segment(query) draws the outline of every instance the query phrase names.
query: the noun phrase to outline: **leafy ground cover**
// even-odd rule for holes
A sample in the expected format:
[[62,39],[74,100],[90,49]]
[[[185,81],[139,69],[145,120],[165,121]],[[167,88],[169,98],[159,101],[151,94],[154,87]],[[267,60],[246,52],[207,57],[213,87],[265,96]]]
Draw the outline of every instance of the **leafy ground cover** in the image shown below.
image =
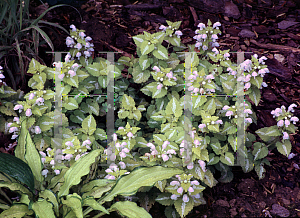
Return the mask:
[[[252,1],[248,0],[228,2],[221,1],[217,4],[207,4],[211,1],[184,1],[180,0],[135,2],[127,1],[102,1],[98,0],[85,3],[78,9],[83,19],[82,21],[75,10],[65,7],[48,13],[44,20],[58,23],[67,29],[72,23],[80,29],[85,29],[87,35],[93,36],[95,51],[110,51],[123,52],[128,55],[134,54],[135,48],[133,41],[130,37],[143,32],[155,30],[167,20],[175,21],[182,20],[183,37],[186,42],[192,42],[196,25],[201,22],[206,23],[208,18],[213,22],[218,21],[222,23],[222,34],[220,38],[220,48],[224,50],[252,52],[259,54],[263,54],[268,57],[267,64],[270,72],[265,79],[268,87],[262,90],[262,102],[256,107],[252,106],[258,117],[257,125],[251,124],[250,129],[251,133],[260,128],[276,125],[275,121],[269,113],[280,105],[288,106],[294,102],[300,107],[299,98],[300,75],[298,63],[300,59],[300,49],[298,49],[300,37],[297,33],[300,28],[300,9],[294,1]],[[234,179],[231,183],[225,184],[220,183],[212,189],[208,188],[203,193],[208,204],[196,207],[188,217],[291,217],[300,216],[300,203],[299,174],[300,154],[299,132],[291,136],[292,152],[297,155],[289,160],[276,151],[269,156],[272,166],[266,166],[266,177],[259,181],[255,172],[244,174],[240,167],[235,167]],[[56,38],[54,33],[49,31],[50,38],[53,42],[56,51],[67,51],[64,39],[68,36],[57,28],[60,38]],[[162,206],[155,203],[150,210],[152,217],[165,217]],[[12,141],[7,137],[0,135],[2,144],[1,152],[13,153],[14,148],[5,150]],[[36,17],[44,11],[44,7],[32,2],[31,6],[31,16]],[[40,55],[50,66],[51,56],[44,53],[50,49],[46,47],[40,50]],[[10,198],[16,197],[9,190],[5,190]],[[299,116],[299,109],[295,108],[295,116]],[[251,53],[246,53],[245,57],[250,58]],[[126,72],[122,75],[127,78]],[[219,7],[222,2],[224,7]]]

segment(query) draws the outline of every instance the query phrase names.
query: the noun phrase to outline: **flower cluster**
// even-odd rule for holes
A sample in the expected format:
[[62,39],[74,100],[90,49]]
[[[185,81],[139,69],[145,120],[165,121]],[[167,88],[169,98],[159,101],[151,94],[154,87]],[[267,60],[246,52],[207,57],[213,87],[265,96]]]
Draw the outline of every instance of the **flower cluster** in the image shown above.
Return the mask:
[[179,37],[182,36],[182,32],[171,26],[165,27],[167,26],[162,25],[158,28],[164,32],[166,32],[167,36],[172,37],[174,31],[175,31],[174,35],[175,34],[177,38],[181,38]]
[[198,28],[195,32],[196,35],[192,38],[196,39],[196,42],[195,47],[199,49],[199,51],[201,46],[203,51],[204,51],[208,50],[209,46],[214,47],[218,47],[219,45],[219,43],[215,41],[219,38],[218,37],[217,34],[221,34],[221,31],[219,30],[219,26],[221,26],[221,23],[219,22],[214,23],[212,27],[211,26],[211,22],[208,22],[208,27],[205,26],[205,24],[201,23],[198,24],[199,30]]
[[2,74],[2,70],[3,68],[4,67],[0,66],[0,81],[2,84],[3,81],[1,80],[5,78],[6,77]]
[[[61,150],[62,149],[56,149],[48,148],[46,149],[47,155],[44,151],[39,151],[39,154],[40,152],[42,158],[41,159],[43,164],[50,164],[52,169],[55,169],[54,172],[55,172],[57,176],[60,172],[57,168],[56,170],[54,164],[55,165],[54,155],[55,153],[60,160],[65,160],[69,162],[70,162],[73,157],[75,156],[75,161],[76,161],[81,157],[87,154],[87,150],[90,149],[91,142],[88,138],[88,140],[83,141],[82,145],[80,145],[78,140],[75,140],[74,143],[70,141],[65,142],[66,148]],[[47,177],[48,171],[49,173],[48,169],[44,169],[41,174]]]
[[[284,105],[279,108],[274,109],[276,110],[271,111],[271,113],[273,116],[274,119],[276,116],[277,122],[278,120],[277,125],[278,127],[282,127],[284,124],[287,129],[290,124],[292,121],[294,125],[295,124],[299,121],[299,118],[294,116],[292,118],[292,114],[289,112],[294,112],[294,111],[293,107],[297,107],[297,105],[295,104],[291,104],[288,108],[287,112],[286,109],[286,107]],[[288,135],[285,131],[284,134],[284,139],[288,139]]]
[[123,170],[126,168],[126,164],[120,160],[119,165],[121,169],[120,171],[119,167],[114,163],[111,163],[109,167],[105,171],[108,175],[105,176],[104,179],[108,179],[115,180],[119,178],[121,176],[125,174],[125,175],[131,173],[126,170]]
[[[237,81],[241,82],[245,82],[244,89],[247,90],[251,87],[251,85],[250,80],[252,76],[254,80],[257,76],[259,76],[264,77],[266,73],[269,73],[268,67],[260,66],[264,64],[264,60],[268,59],[267,58],[263,56],[262,57],[258,59],[258,55],[256,54],[255,53],[252,57],[252,60],[247,60],[242,63],[241,62],[240,68],[245,72],[247,72],[243,74],[245,75],[238,78]],[[235,70],[233,73],[233,70],[231,68],[227,68],[227,71],[229,71],[231,75],[235,75],[236,74]],[[263,82],[262,81],[261,85],[262,86],[257,88],[267,87],[267,83]]]
[[173,72],[167,69],[161,69],[157,66],[154,66],[153,69],[155,72],[153,73],[152,71],[152,74],[157,81],[159,81],[159,85],[157,85],[157,89],[160,90],[164,87],[166,89],[167,89],[167,85],[173,84],[177,84],[174,82],[177,81],[176,75],[175,77],[173,73]]
[[192,73],[188,78],[190,81],[191,82],[187,84],[188,88],[189,86],[188,91],[192,91],[192,95],[198,95],[196,94],[200,93],[200,95],[206,94],[208,91],[208,94],[212,94],[210,93],[215,92],[215,83],[211,80],[215,78],[214,77],[213,74],[206,75],[203,69],[200,72],[194,71]]
[[93,39],[92,38],[88,36],[86,38],[86,35],[83,30],[77,30],[75,26],[73,25],[70,26],[71,30],[71,37],[67,37],[66,40],[66,45],[69,47],[71,47],[70,52],[66,55],[65,60],[65,62],[69,62],[70,60],[74,60],[75,55],[78,59],[79,60],[83,53],[86,59],[87,58],[91,56],[93,51],[94,51],[94,44],[89,42]]
[[[225,116],[229,118],[230,120],[232,115],[236,120],[238,117],[237,110],[235,105],[231,106],[231,107],[227,105],[226,105],[221,109],[225,112]],[[247,108],[245,108],[249,106],[248,104],[244,102],[244,105],[242,102],[240,106],[243,107],[244,107],[244,115],[243,116],[245,115],[245,123],[252,123],[252,119],[249,117],[248,116],[253,113],[251,109]]]
[[147,160],[154,161],[158,159],[162,159],[165,162],[169,160],[169,158],[172,158],[172,154],[174,154],[175,156],[176,152],[175,149],[172,149],[169,141],[165,141],[160,148],[160,146],[159,145],[157,149],[154,144],[150,143],[147,143],[147,147],[151,147],[150,148],[151,153],[145,153],[145,156],[149,159]]
[[188,175],[184,174],[182,175],[176,175],[177,180],[172,180],[174,181],[170,182],[170,186],[166,187],[166,190],[171,193],[172,193],[171,198],[171,199],[176,201],[178,198],[182,197],[183,202],[188,203],[191,197],[196,203],[196,200],[201,198],[200,194],[204,189],[205,188],[201,186],[197,180],[195,180],[191,181],[192,175],[190,174]]

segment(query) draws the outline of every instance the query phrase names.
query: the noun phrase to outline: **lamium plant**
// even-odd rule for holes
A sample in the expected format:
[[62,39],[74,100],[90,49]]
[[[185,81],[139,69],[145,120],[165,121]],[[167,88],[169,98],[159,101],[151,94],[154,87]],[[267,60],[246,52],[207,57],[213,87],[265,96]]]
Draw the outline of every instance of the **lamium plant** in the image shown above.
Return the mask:
[[[1,156],[0,163],[0,187],[5,187],[18,192],[21,198],[10,203],[0,203],[3,211],[0,216],[18,214],[28,217],[45,217],[46,212],[48,217],[89,217],[92,210],[98,211],[97,217],[116,211],[122,216],[133,217],[151,217],[149,210],[155,201],[166,206],[165,213],[167,217],[185,217],[196,206],[207,203],[203,197],[203,190],[208,187],[212,188],[219,182],[230,182],[234,178],[230,168],[236,165],[238,156],[242,158],[243,162],[238,162],[245,173],[255,169],[259,179],[264,177],[264,164],[271,165],[267,159],[268,152],[276,148],[279,152],[287,157],[292,152],[288,134],[296,132],[295,124],[300,120],[292,114],[295,104],[289,105],[288,110],[283,106],[271,111],[278,123],[274,126],[259,129],[255,132],[265,143],[257,142],[255,135],[245,131],[244,135],[237,136],[237,127],[244,125],[246,130],[252,122],[256,123],[257,118],[248,100],[239,101],[238,94],[247,95],[256,106],[261,98],[260,89],[268,85],[263,81],[264,75],[269,72],[264,62],[267,58],[254,55],[239,65],[231,63],[229,50],[221,51],[217,42],[220,23],[200,23],[195,33],[196,44],[186,46],[181,41],[182,33],[179,29],[181,22],[168,22],[168,26],[161,25],[159,32],[142,34],[132,37],[137,47],[137,57],[120,57],[115,64],[102,58],[92,58],[93,46],[92,39],[73,25],[70,26],[71,36],[66,39],[67,46],[71,48],[64,61],[55,63],[55,68],[44,66],[32,58],[27,72],[33,75],[28,84],[33,90],[23,96],[4,85],[0,89],[0,97],[5,98],[19,94],[18,98],[12,102],[1,100],[4,106],[0,106],[2,130],[6,134],[13,133],[12,138],[17,140],[18,144],[15,150],[15,157]],[[107,102],[105,97],[109,82],[108,77],[114,73],[115,115],[113,140],[107,144],[107,126],[99,121],[111,106]],[[58,118],[54,110],[56,90],[54,78],[61,80],[61,113]],[[54,130],[58,119],[62,124],[62,133],[59,138]],[[121,77],[121,73],[124,68],[133,76],[129,79]],[[186,120],[186,107],[190,104],[191,121]],[[14,163],[14,158],[18,159],[22,166],[23,175]],[[238,145],[236,137],[245,137],[243,146]],[[130,83],[136,83],[140,88],[136,89],[129,87]],[[221,178],[215,179],[216,170],[221,172]],[[10,161],[9,168],[4,160]]]

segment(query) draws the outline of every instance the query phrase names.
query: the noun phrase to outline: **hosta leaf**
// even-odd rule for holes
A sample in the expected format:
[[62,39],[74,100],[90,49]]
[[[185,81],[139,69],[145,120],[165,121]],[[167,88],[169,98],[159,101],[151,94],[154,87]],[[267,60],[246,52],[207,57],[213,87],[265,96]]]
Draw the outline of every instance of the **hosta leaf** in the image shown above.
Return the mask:
[[68,169],[64,175],[64,182],[62,186],[60,187],[59,192],[57,195],[59,199],[61,196],[68,195],[69,193],[69,189],[74,185],[76,185],[80,183],[81,179],[81,177],[88,174],[90,170],[90,166],[95,162],[95,158],[98,157],[101,151],[102,150],[98,149],[92,151],[80,158]]
[[40,197],[46,200],[51,202],[53,204],[55,213],[56,213],[56,216],[59,216],[59,209],[57,200],[55,195],[51,190],[47,189],[46,189],[42,191],[41,191],[39,195],[39,197]]
[[27,162],[27,163],[31,169],[34,176],[37,181],[42,182],[43,180],[41,173],[43,167],[42,165],[40,156],[32,140],[29,132],[27,132],[26,139],[25,159]]
[[107,214],[111,214],[104,208],[106,207],[104,207],[97,202],[93,197],[87,197],[89,198],[85,198],[83,201],[83,205],[81,206],[88,206],[94,209],[94,210],[98,210],[106,213]]
[[175,175],[183,173],[182,172],[182,170],[174,168],[166,168],[159,166],[156,166],[152,167],[143,167],[137,168],[127,175],[121,176],[118,180],[115,187],[113,188],[111,192],[102,199],[101,200],[101,204],[105,202],[106,201],[110,201],[117,195],[124,195],[126,196],[135,194],[140,187],[147,186],[152,186],[158,181],[162,180],[167,179]]
[[1,217],[10,218],[21,218],[25,216],[26,215],[33,215],[34,213],[33,211],[28,209],[28,205],[22,204],[14,204],[8,209],[3,211],[0,215]]
[[141,217],[145,218],[149,218],[153,217],[143,208],[138,206],[137,205],[135,202],[125,201],[120,201],[115,203],[110,207],[110,211],[117,211],[123,216],[124,216],[132,218],[141,218]]

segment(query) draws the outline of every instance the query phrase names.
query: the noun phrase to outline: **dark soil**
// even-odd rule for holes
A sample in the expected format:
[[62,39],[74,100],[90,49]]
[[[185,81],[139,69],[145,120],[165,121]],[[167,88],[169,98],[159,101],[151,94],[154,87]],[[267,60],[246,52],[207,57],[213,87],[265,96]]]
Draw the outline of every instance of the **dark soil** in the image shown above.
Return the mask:
[[[181,27],[184,43],[193,43],[194,31],[199,22],[206,23],[209,18],[213,23],[219,21],[222,25],[221,30],[223,34],[219,37],[220,49],[225,50],[251,52],[269,57],[266,62],[271,72],[265,76],[264,80],[269,86],[262,89],[262,100],[258,106],[251,105],[258,117],[258,125],[252,124],[249,129],[252,134],[257,129],[277,124],[269,112],[282,105],[288,106],[293,103],[297,104],[294,115],[299,117],[300,70],[300,51],[299,47],[300,37],[300,5],[298,1],[268,0],[233,0],[232,2],[224,0],[190,0],[140,1],[118,0],[114,1],[92,0],[78,8],[83,20],[81,21],[78,13],[73,9],[68,7],[58,8],[48,13],[44,20],[60,24],[68,30],[70,25],[74,24],[77,28],[86,30],[87,36],[92,36],[96,51],[113,51],[136,55],[136,48],[131,36],[140,34],[144,31],[157,31],[160,24],[165,24],[165,20],[182,21]],[[300,138],[298,130],[295,134],[290,135],[292,146],[292,153],[297,155],[290,160],[274,150],[268,157],[272,166],[265,166],[266,174],[264,179],[259,180],[254,170],[245,175],[240,167],[233,167],[234,179],[231,183],[219,183],[213,188],[205,188],[204,195],[207,204],[195,207],[187,218],[207,217],[300,217],[300,190],[299,186],[300,178],[299,168],[300,158]],[[58,29],[55,29],[58,39],[51,30],[46,30],[53,41],[56,51],[69,51],[64,42],[67,35]],[[163,207],[156,202],[150,210],[152,217],[159,218],[165,217]],[[44,53],[50,49],[45,47],[41,49],[40,57],[44,59],[49,67],[52,60],[50,55]],[[33,18],[40,14],[43,9],[33,2],[31,12]],[[12,142],[8,136],[0,135],[0,140],[5,147]],[[14,197],[14,194],[7,190],[9,197]],[[250,53],[244,56],[250,58]],[[7,152],[2,147],[2,152]],[[14,153],[12,148],[9,153]]]

